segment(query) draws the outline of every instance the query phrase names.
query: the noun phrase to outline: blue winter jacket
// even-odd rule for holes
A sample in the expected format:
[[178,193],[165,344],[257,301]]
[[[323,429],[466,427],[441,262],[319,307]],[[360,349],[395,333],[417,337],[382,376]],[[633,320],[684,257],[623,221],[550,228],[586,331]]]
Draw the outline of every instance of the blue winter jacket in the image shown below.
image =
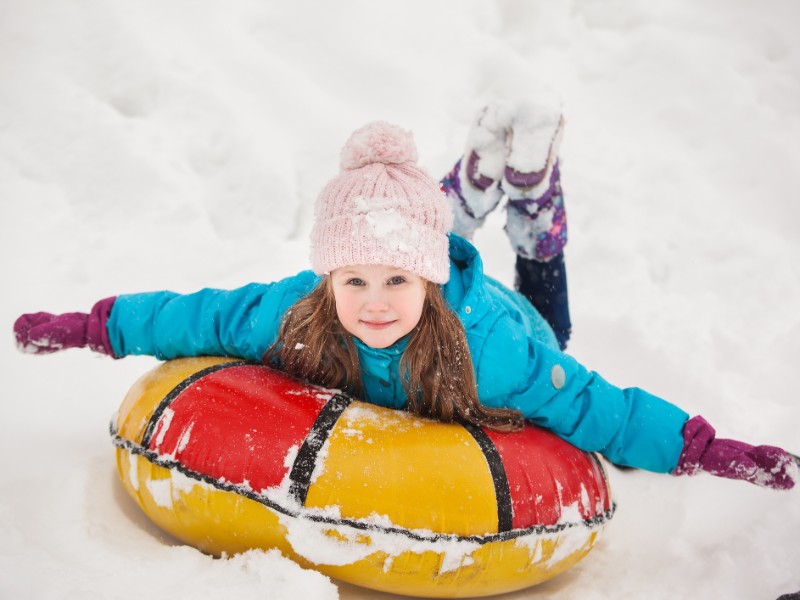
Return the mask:
[[[613,462],[659,472],[673,471],[683,447],[682,429],[689,416],[679,408],[640,389],[615,387],[568,355],[561,353],[547,324],[525,298],[484,275],[481,259],[475,247],[461,237],[450,235],[450,280],[442,287],[445,298],[464,324],[474,365],[480,401],[487,406],[517,408],[529,421],[547,428],[581,449],[600,452]],[[108,332],[115,355],[144,354],[163,359],[204,355],[227,355],[260,361],[265,350],[276,340],[281,317],[299,299],[308,294],[321,279],[309,270],[271,284],[251,284],[235,290],[206,289],[185,296],[168,291],[118,296],[108,320]],[[393,408],[403,408],[406,401],[399,374],[399,363],[408,341],[405,337],[386,349],[373,349],[357,341],[366,401]]]

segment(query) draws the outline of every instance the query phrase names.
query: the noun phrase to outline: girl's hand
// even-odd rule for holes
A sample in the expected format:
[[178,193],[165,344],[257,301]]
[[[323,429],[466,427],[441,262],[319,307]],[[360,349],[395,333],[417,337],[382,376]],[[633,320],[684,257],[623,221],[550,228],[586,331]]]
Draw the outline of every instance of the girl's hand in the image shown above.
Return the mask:
[[713,427],[701,417],[697,416],[689,420],[684,427],[685,446],[673,475],[693,475],[699,472],[704,472],[731,479],[747,481],[763,487],[785,490],[792,489],[798,480],[798,467],[792,455],[780,448],[772,446],[753,446],[740,441],[725,439],[717,439]]
[[69,348],[79,348],[88,346],[94,351],[113,356],[113,352],[106,329],[106,323],[116,298],[112,297],[97,302],[89,314],[77,312],[58,315],[42,312],[21,315],[14,323],[14,332],[18,348],[23,352],[37,354],[47,354]]
[[86,322],[88,315],[81,313],[71,313],[63,315],[56,315],[44,312],[29,314],[24,314],[17,319],[14,324],[14,331],[18,347],[22,352],[37,354],[48,354],[64,348],[81,347],[86,346]]

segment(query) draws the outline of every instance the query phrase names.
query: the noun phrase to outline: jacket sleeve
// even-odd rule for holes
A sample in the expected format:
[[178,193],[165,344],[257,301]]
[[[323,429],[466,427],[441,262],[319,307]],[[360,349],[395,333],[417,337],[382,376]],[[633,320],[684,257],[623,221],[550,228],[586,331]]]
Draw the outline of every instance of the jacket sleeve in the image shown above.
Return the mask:
[[264,351],[276,340],[281,317],[296,301],[310,292],[319,280],[312,272],[307,271],[275,283],[265,284],[254,283],[234,290],[204,289],[192,294],[183,295],[168,291],[123,295],[119,296],[113,306],[107,325],[110,340],[115,356],[138,355],[151,355],[163,360],[189,356],[214,355],[233,356],[251,360],[260,360]]
[[[498,360],[511,368],[505,373],[516,382],[516,387],[508,395],[494,395],[488,390],[486,405],[500,405],[520,410],[529,421],[552,431],[570,443],[586,451],[599,452],[614,463],[632,466],[656,472],[670,472],[676,467],[683,445],[683,427],[689,415],[678,407],[639,388],[619,388],[609,383],[598,374],[588,370],[570,356],[529,338],[527,352],[504,352],[502,356],[493,357],[485,352],[480,362]],[[513,366],[509,361],[510,354],[518,358]],[[521,342],[509,340],[508,348]],[[491,344],[496,350],[503,345]]]

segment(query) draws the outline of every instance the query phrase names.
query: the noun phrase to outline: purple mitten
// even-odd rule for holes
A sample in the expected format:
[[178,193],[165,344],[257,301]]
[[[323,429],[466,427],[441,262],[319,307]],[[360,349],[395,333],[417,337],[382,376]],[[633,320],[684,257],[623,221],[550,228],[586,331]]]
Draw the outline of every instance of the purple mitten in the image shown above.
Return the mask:
[[14,322],[14,331],[18,347],[21,351],[36,354],[46,354],[69,348],[77,348],[89,346],[93,351],[114,356],[106,325],[116,297],[110,297],[96,303],[89,314],[76,312],[58,315],[42,312],[22,315]]
[[724,439],[715,439],[715,429],[699,415],[687,421],[683,431],[684,447],[677,466],[673,472],[674,475],[692,475],[703,472],[726,478],[747,481],[763,487],[786,490],[793,488],[798,478],[798,468],[791,455],[778,447],[768,446],[753,446],[739,441]]

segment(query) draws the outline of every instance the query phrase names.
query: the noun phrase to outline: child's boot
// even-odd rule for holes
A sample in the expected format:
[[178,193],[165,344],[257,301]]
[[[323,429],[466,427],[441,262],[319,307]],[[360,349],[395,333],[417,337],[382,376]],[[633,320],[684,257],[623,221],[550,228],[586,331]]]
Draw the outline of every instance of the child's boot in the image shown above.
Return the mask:
[[528,298],[553,329],[561,349],[565,348],[571,331],[566,274],[563,252],[567,239],[567,226],[557,157],[564,124],[559,102],[553,101],[519,104],[509,122],[509,155],[504,170],[502,188],[508,197],[507,233],[516,253],[517,289]]
[[464,155],[441,181],[441,189],[451,199],[454,213],[454,232],[469,239],[477,228],[483,224],[487,215],[497,206],[503,194],[499,183],[503,176],[507,152],[506,146],[507,122],[503,109],[497,105],[488,105],[479,112],[468,134]]
[[510,199],[540,197],[549,185],[546,178],[557,159],[564,126],[560,100],[554,96],[543,96],[535,100],[522,102],[511,108],[511,116],[509,120],[508,155],[505,165],[503,186]]

